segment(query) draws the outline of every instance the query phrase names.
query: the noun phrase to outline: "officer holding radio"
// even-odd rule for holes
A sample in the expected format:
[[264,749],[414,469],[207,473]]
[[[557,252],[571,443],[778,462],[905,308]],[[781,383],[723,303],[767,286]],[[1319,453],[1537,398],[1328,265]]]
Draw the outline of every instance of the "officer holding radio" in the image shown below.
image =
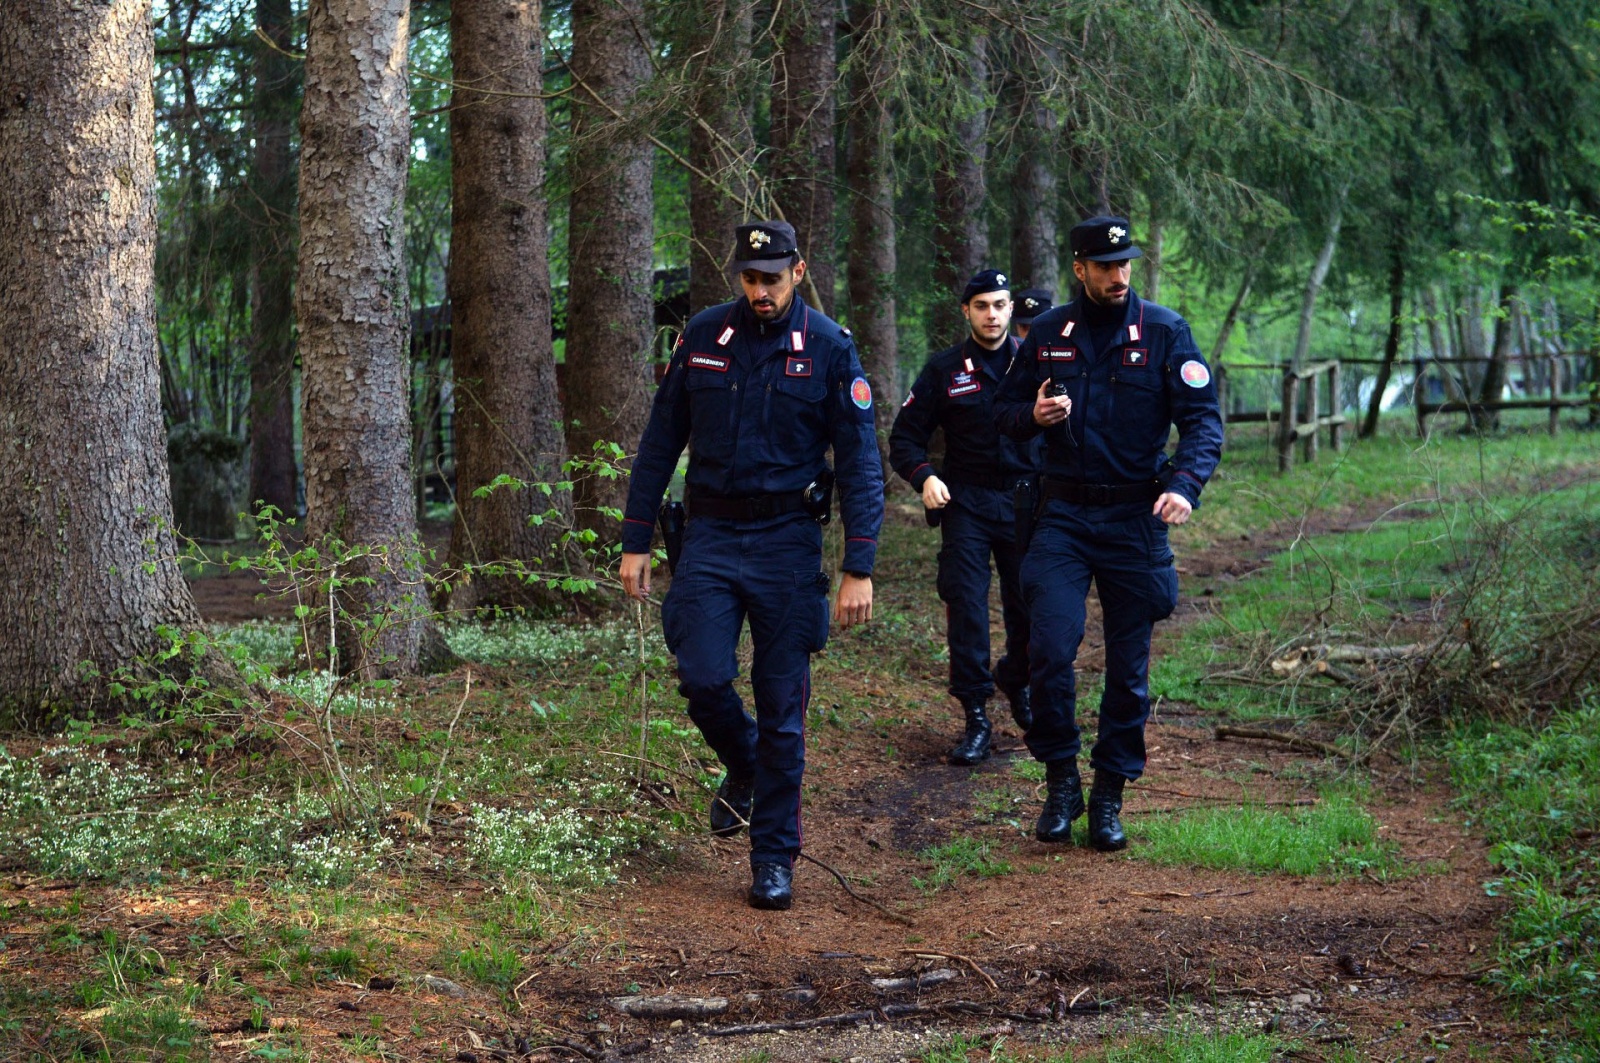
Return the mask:
[[[961,309],[970,330],[963,342],[938,353],[927,362],[896,417],[890,436],[890,460],[896,472],[921,494],[928,513],[942,529],[936,589],[946,606],[950,693],[962,706],[966,731],[948,756],[953,765],[975,765],[990,755],[992,730],[986,703],[998,687],[1008,699],[1014,722],[1024,733],[1029,725],[1029,626],[1018,576],[1020,559],[1014,520],[1014,492],[1031,489],[1039,459],[1037,440],[1018,443],[997,433],[993,411],[994,396],[1018,348],[1007,332],[1013,309],[1006,274],[990,269],[975,273],[962,292]],[[999,578],[1005,634],[1005,653],[990,672],[990,617],[991,556]],[[943,467],[936,471],[927,449],[935,430],[943,428],[945,447]]]
[[[1031,678],[1034,724],[1025,737],[1032,754],[1047,767],[1047,797],[1034,834],[1043,842],[1070,842],[1072,822],[1086,810],[1077,763],[1080,741],[1075,715],[1075,657],[1084,632],[1086,596],[1093,581],[1103,610],[1106,668],[1097,739],[1090,756],[1094,777],[1087,806],[1090,844],[1105,852],[1127,845],[1120,819],[1124,783],[1141,775],[1145,765],[1144,726],[1149,713],[1148,672],[1153,625],[1175,609],[1178,584],[1166,528],[1186,522],[1220,459],[1223,435],[1214,383],[1186,322],[1172,310],[1140,300],[1129,286],[1130,260],[1142,256],[1123,217],[1099,216],[1083,221],[1070,232],[1075,274],[1084,289],[1077,299],[1039,314],[995,400],[997,428],[1015,440],[1046,438],[1039,510],[1020,575],[1032,624]],[[1175,423],[1180,439],[1170,459],[1164,451]]]
[[[848,331],[804,303],[795,290],[805,270],[791,225],[770,220],[737,227],[734,263],[745,297],[701,311],[687,324],[659,389],[634,462],[623,530],[621,580],[627,594],[642,601],[650,594],[650,548],[659,504],[683,448],[690,446],[681,550],[661,613],[691,718],[727,770],[710,812],[712,832],[730,836],[749,823],[752,873],[748,902],[756,908],[787,910],[792,904],[792,865],[801,848],[800,796],[804,762],[804,719],[810,692],[809,654],[822,650],[829,632],[828,576],[822,569],[822,524],[828,520],[833,480],[824,456],[833,447],[846,541],[834,619],[844,627],[871,619],[873,566],[884,505],[882,474],[874,430],[871,391]],[[751,629],[754,720],[734,690],[739,631],[747,618]]]

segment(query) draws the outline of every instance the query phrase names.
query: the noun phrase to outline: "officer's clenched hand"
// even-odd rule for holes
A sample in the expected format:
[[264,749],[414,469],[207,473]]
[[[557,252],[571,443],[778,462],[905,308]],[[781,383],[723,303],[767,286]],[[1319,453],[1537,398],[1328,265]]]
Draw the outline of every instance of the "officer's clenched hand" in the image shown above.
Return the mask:
[[871,620],[873,591],[871,578],[842,574],[833,617],[843,628]]
[[930,475],[925,481],[921,491],[923,505],[928,509],[941,509],[950,501],[950,493],[946,485],[939,477]]
[[1158,496],[1152,513],[1168,524],[1181,525],[1188,520],[1192,512],[1192,504],[1183,496],[1173,492],[1167,492]]
[[1047,380],[1040,385],[1033,411],[1033,418],[1037,424],[1046,427],[1061,423],[1070,415],[1072,404],[1070,397],[1065,395],[1051,396],[1046,393],[1053,381]]
[[630,597],[640,601],[646,600],[651,589],[650,580],[651,558],[650,553],[623,553],[619,574],[624,590]]

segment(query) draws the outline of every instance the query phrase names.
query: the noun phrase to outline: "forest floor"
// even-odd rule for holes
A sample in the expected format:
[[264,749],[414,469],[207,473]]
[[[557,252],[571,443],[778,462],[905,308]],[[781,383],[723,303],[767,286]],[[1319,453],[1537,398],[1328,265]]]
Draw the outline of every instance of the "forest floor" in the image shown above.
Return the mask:
[[[1339,763],[1262,741],[1216,740],[1207,705],[1161,700],[1149,730],[1149,774],[1129,788],[1126,816],[1134,846],[1122,855],[1043,845],[1030,837],[1042,784],[1002,707],[995,756],[975,769],[945,764],[958,719],[927,636],[933,612],[931,533],[921,549],[885,559],[877,581],[880,617],[922,616],[923,624],[838,635],[818,661],[804,806],[806,854],[840,871],[875,906],[852,899],[819,863],[797,864],[794,909],[776,914],[746,907],[747,842],[685,831],[636,859],[621,885],[570,901],[563,928],[509,959],[491,943],[475,944],[485,962],[462,965],[456,946],[477,939],[493,885],[448,873],[409,872],[403,884],[364,884],[341,905],[287,903],[260,880],[103,885],[11,873],[0,880],[1,977],[65,999],[117,951],[60,947],[73,941],[147,941],[162,975],[188,982],[229,979],[235,991],[207,995],[194,1009],[212,1058],[847,1060],[1066,1058],[1163,1030],[1269,1035],[1300,1059],[1526,1059],[1528,1026],[1510,1017],[1480,977],[1493,963],[1500,903],[1485,894],[1485,847],[1465,829],[1437,765],[1381,760],[1372,766],[1364,800],[1395,860],[1387,867],[1334,877],[1199,870],[1142,860],[1141,821],[1160,813],[1208,808],[1308,806],[1344,772]],[[1214,589],[1249,577],[1296,536],[1363,528],[1387,503],[1331,511],[1178,553],[1184,604],[1158,632],[1158,658],[1202,617]],[[208,618],[232,621],[267,611],[248,578],[224,577],[195,584]],[[713,1015],[638,1019],[613,1003],[627,996],[717,998]],[[1104,660],[1094,614],[1080,664],[1092,676]],[[892,504],[893,534],[917,535],[919,509]],[[837,725],[843,706],[873,705],[868,725]],[[59,1056],[37,1028],[20,1034],[40,1059]],[[99,1053],[81,1013],[57,1019],[89,1033],[75,1051]],[[276,940],[301,947],[278,952],[277,974],[263,958]],[[360,936],[360,956],[329,951]],[[487,674],[479,692],[511,687]],[[295,961],[322,972],[292,978]],[[655,798],[679,802],[669,784]],[[1094,697],[1082,709],[1092,728]]]

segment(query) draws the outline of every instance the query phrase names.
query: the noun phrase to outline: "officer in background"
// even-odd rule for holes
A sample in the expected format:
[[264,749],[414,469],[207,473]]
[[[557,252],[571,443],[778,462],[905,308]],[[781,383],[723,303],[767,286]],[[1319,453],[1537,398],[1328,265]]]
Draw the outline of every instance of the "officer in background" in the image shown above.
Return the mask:
[[1029,288],[1018,291],[1015,295],[1012,322],[1019,339],[1026,339],[1035,318],[1053,305],[1053,291],[1040,288]]
[[[734,263],[745,297],[695,314],[674,351],[634,462],[623,530],[622,584],[629,595],[643,601],[650,591],[650,546],[658,507],[685,444],[691,448],[686,480],[687,526],[661,617],[691,718],[727,770],[710,812],[712,833],[729,836],[750,823],[753,907],[784,910],[792,904],[792,865],[801,848],[800,796],[804,762],[804,719],[810,692],[809,654],[822,650],[829,633],[828,576],[822,569],[822,527],[828,505],[825,451],[834,448],[846,542],[834,618],[844,627],[871,619],[873,567],[884,502],[870,388],[847,330],[804,303],[795,290],[806,272],[791,225],[771,220],[737,227]],[[740,627],[748,617],[753,645],[751,676],[757,718],[752,720],[733,688]]]
[[[995,426],[993,399],[1018,347],[1007,332],[1012,310],[1006,274],[986,269],[973,276],[962,293],[961,308],[970,330],[964,341],[930,358],[898,413],[890,435],[890,460],[896,472],[920,493],[930,514],[938,514],[942,537],[937,580],[938,595],[946,603],[950,694],[960,702],[965,716],[965,734],[948,756],[952,765],[978,764],[990,754],[992,729],[985,704],[998,686],[1008,699],[1014,721],[1025,732],[1029,725],[1029,626],[1018,577],[1020,559],[1014,526],[1013,495],[1018,483],[1034,478],[1040,450],[1035,441],[1018,443],[1001,437]],[[990,673],[990,556],[999,575],[1006,640],[1005,653]],[[945,449],[942,476],[929,462],[928,445],[936,428],[944,429]]]
[[[1077,764],[1080,740],[1076,718],[1074,660],[1084,632],[1086,595],[1093,580],[1103,609],[1106,667],[1097,738],[1089,760],[1095,774],[1088,804],[1090,842],[1102,852],[1126,846],[1120,815],[1124,782],[1140,777],[1145,765],[1144,726],[1149,713],[1148,676],[1152,627],[1176,608],[1178,584],[1166,528],[1187,521],[1220,458],[1223,434],[1213,379],[1185,321],[1170,309],[1141,301],[1129,286],[1130,260],[1140,256],[1125,218],[1102,216],[1083,221],[1070,232],[1075,274],[1084,289],[1079,298],[1036,317],[996,401],[998,428],[1014,440],[1046,439],[1038,518],[1021,573],[1034,634],[1031,646],[1034,725],[1025,736],[1030,750],[1047,768],[1047,797],[1034,833],[1043,842],[1071,842],[1071,822],[1086,811]],[[1174,423],[1180,440],[1170,459],[1163,453]]]

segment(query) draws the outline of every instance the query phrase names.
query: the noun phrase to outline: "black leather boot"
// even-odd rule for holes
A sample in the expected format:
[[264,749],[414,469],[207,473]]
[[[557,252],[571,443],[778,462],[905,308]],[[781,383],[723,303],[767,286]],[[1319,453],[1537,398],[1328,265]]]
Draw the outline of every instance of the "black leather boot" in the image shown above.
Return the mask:
[[1073,821],[1084,814],[1085,808],[1081,780],[1075,760],[1047,761],[1046,770],[1047,794],[1042,812],[1036,824],[1035,835],[1039,841],[1071,844]]
[[748,896],[748,904],[754,908],[772,910],[788,910],[792,904],[792,868],[781,864],[759,863],[752,867],[752,884]]
[[730,771],[723,779],[712,802],[710,812],[710,826],[712,834],[721,837],[733,836],[739,833],[748,821],[752,810],[754,780],[753,775],[736,775]]
[[1025,683],[1017,687],[1004,689],[1003,692],[1008,700],[1012,718],[1017,727],[1025,734],[1032,724],[1033,720],[1031,708],[1031,695],[1029,686]]
[[965,735],[949,754],[949,762],[954,765],[975,765],[987,758],[990,752],[992,728],[982,701],[974,701],[963,705],[966,721]]
[[1088,803],[1090,842],[1095,849],[1104,852],[1117,851],[1127,847],[1127,840],[1119,816],[1122,806],[1122,798],[1125,778],[1110,772],[1096,769]]

